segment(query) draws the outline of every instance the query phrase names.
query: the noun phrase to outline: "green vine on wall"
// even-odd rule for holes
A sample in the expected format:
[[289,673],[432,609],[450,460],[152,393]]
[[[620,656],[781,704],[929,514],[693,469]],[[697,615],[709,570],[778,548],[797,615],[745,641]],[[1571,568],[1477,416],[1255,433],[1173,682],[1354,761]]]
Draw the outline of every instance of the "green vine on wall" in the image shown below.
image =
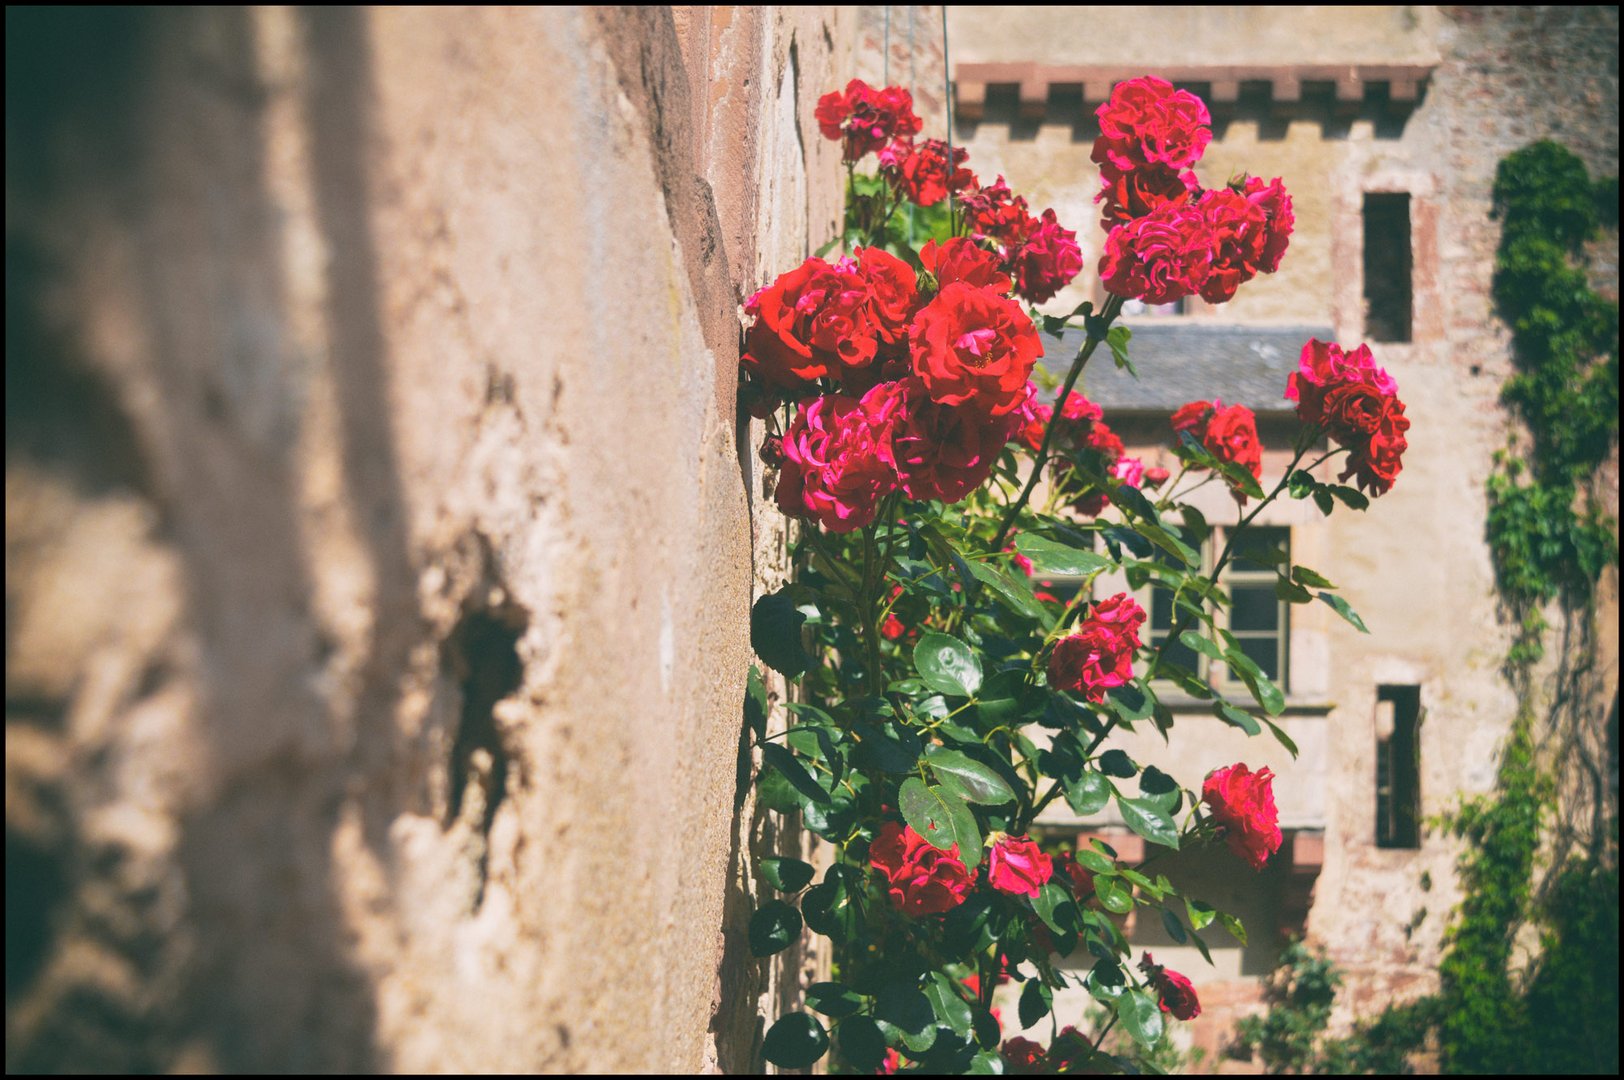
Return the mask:
[[1529,446],[1520,454],[1515,446],[1498,454],[1498,470],[1489,478],[1487,535],[1502,596],[1520,620],[1520,634],[1508,661],[1513,669],[1536,662],[1543,654],[1541,605],[1558,598],[1570,607],[1586,607],[1601,571],[1618,556],[1615,526],[1585,486],[1617,438],[1619,367],[1618,307],[1591,290],[1582,256],[1584,244],[1596,236],[1604,218],[1599,201],[1616,197],[1616,179],[1593,185],[1580,158],[1554,142],[1542,140],[1514,153],[1499,163],[1494,191],[1495,208],[1503,227],[1493,286],[1494,298],[1513,335],[1514,374],[1503,387],[1503,399],[1526,424]]

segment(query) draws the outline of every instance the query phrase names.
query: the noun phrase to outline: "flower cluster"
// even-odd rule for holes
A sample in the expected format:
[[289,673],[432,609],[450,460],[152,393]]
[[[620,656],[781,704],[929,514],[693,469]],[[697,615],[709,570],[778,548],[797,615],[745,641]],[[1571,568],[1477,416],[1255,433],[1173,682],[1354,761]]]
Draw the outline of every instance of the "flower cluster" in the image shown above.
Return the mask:
[[968,158],[968,151],[958,147],[951,147],[943,140],[931,139],[916,144],[909,138],[901,138],[879,152],[880,173],[908,200],[921,207],[933,206],[945,199],[950,192],[963,192],[976,186],[976,177],[964,164]]
[[937,914],[949,911],[964,901],[973,883],[972,876],[959,856],[957,846],[948,851],[939,850],[907,824],[886,822],[868,848],[870,865],[887,881],[889,898],[896,909],[912,917]]
[[882,497],[901,489],[909,498],[957,501],[986,480],[1000,452],[1021,421],[1020,408],[1029,400],[1029,376],[1043,348],[1032,321],[1008,295],[1009,282],[992,256],[964,237],[928,245],[920,257],[940,288],[933,296],[921,288],[911,267],[878,248],[863,248],[833,264],[814,257],[752,296],[745,309],[755,319],[747,332],[743,366],[759,384],[800,396],[818,389],[818,379],[837,384],[843,392],[822,394],[800,408],[783,439],[778,502],[786,514],[815,520],[832,532],[848,532],[872,523]]
[[1200,1015],[1201,1009],[1198,997],[1189,979],[1182,974],[1154,963],[1152,956],[1147,950],[1139,965],[1158,993],[1160,1009],[1180,1020],[1191,1020]]
[[1196,294],[1214,304],[1231,300],[1239,286],[1258,274],[1276,272],[1294,226],[1292,202],[1280,181],[1247,177],[1222,188],[1203,190],[1191,169],[1211,141],[1210,114],[1199,98],[1153,76],[1118,83],[1109,100],[1097,110],[1101,129],[1092,157],[1101,168],[1102,227],[1109,231],[1100,270],[1109,292],[1159,306]]
[[921,121],[914,112],[912,98],[908,91],[900,87],[873,88],[861,79],[852,79],[843,91],[830,92],[819,99],[814,115],[825,138],[842,141],[845,161],[854,163],[869,153],[880,151],[897,138],[907,138],[921,131]]
[[1204,779],[1202,799],[1211,809],[1213,818],[1223,827],[1225,840],[1231,851],[1257,869],[1261,870],[1270,855],[1279,850],[1283,840],[1272,790],[1273,775],[1266,766],[1253,774],[1243,763],[1213,771]]
[[[1262,450],[1254,412],[1242,405],[1223,406],[1221,400],[1188,402],[1173,413],[1171,423],[1175,433],[1187,432],[1221,462],[1237,464],[1250,472],[1254,479],[1260,479],[1262,472]],[[1243,505],[1247,496],[1232,485],[1232,494]]]
[[1376,364],[1367,345],[1347,353],[1339,345],[1311,339],[1303,348],[1298,370],[1289,376],[1285,398],[1297,401],[1296,412],[1301,421],[1324,428],[1331,438],[1349,451],[1349,461],[1340,479],[1354,478],[1361,489],[1380,495],[1390,491],[1400,471],[1410,425],[1394,379]]
[[972,191],[963,199],[966,219],[973,232],[1002,247],[1003,263],[1012,270],[1017,294],[1034,304],[1046,302],[1075,278],[1083,266],[1081,250],[1076,241],[1076,233],[1061,226],[1054,211],[1047,208],[1037,217],[1032,216],[1025,198],[1013,193],[1001,174],[995,183]]
[[1138,632],[1146,619],[1146,613],[1128,594],[1123,593],[1095,603],[1089,615],[1074,633],[1057,641],[1048,661],[1049,684],[1055,689],[1075,692],[1092,702],[1103,702],[1107,690],[1124,685],[1132,679],[1132,656],[1141,643]]

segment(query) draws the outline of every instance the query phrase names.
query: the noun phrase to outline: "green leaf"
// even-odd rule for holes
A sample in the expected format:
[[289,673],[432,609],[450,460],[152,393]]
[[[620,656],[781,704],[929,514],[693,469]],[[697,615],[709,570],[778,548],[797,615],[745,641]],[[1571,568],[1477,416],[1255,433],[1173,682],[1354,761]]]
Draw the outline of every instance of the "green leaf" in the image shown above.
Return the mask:
[[933,745],[926,752],[926,760],[934,771],[942,786],[957,794],[966,801],[989,805],[998,805],[1015,801],[1016,793],[1003,778],[988,766],[972,759],[962,752]]
[[1126,369],[1137,380],[1137,372],[1128,355],[1128,346],[1132,336],[1132,330],[1124,325],[1115,325],[1107,332],[1106,341],[1118,369]]
[[1291,754],[1294,759],[1299,756],[1299,749],[1293,740],[1288,736],[1284,730],[1266,716],[1262,721],[1270,730],[1275,739]]
[[1222,650],[1217,643],[1193,630],[1188,630],[1181,633],[1179,640],[1190,649],[1216,660],[1222,660],[1223,656]]
[[1234,726],[1242,729],[1250,736],[1254,736],[1260,733],[1261,729],[1256,718],[1249,713],[1224,700],[1220,699],[1214,703],[1214,713],[1221,719]]
[[1148,798],[1128,798],[1118,794],[1117,802],[1126,824],[1136,833],[1153,842],[1176,850],[1179,846],[1179,835],[1178,830],[1170,815],[1158,804]]
[[1209,948],[1199,934],[1192,932],[1189,935],[1190,942],[1194,944],[1205,960],[1211,966],[1215,966]]
[[1093,874],[1103,876],[1114,876],[1118,871],[1114,861],[1101,853],[1097,851],[1085,848],[1079,848],[1074,855],[1075,860]]
[[869,1016],[857,1015],[844,1018],[838,1027],[837,1032],[841,1054],[852,1067],[864,1072],[871,1072],[880,1067],[886,1056],[887,1045],[885,1037],[877,1024]]
[[814,868],[809,864],[799,859],[787,857],[766,857],[761,860],[760,867],[762,875],[773,888],[779,891],[793,893],[804,889],[811,881],[814,875]]
[[1187,935],[1183,926],[1177,915],[1163,907],[1161,911],[1162,922],[1170,937],[1177,943],[1181,945],[1187,943]]
[[790,593],[791,586],[760,598],[753,604],[751,618],[751,647],[768,666],[790,678],[797,678],[814,663],[801,644],[801,629],[806,617]]
[[762,1046],[762,1052],[767,1061],[782,1068],[801,1069],[811,1065],[824,1055],[829,1045],[828,1033],[815,1018],[805,1012],[792,1012],[780,1018],[767,1033]]
[[900,1041],[907,1049],[919,1053],[929,1050],[936,1040],[938,1030],[934,1011],[929,1000],[912,981],[889,984],[879,994],[875,1007],[874,1016],[888,1037],[887,1042]]
[[1053,1000],[1053,990],[1040,979],[1034,978],[1027,981],[1019,997],[1018,1014],[1022,1027],[1030,1027],[1035,1024],[1051,1011]]
[[853,990],[838,982],[819,982],[811,985],[806,992],[805,1000],[808,1007],[827,1016],[838,1018],[850,1015],[863,1009],[863,998]]
[[1253,696],[1270,716],[1277,716],[1284,708],[1284,695],[1276,684],[1265,676],[1255,662],[1236,646],[1224,650],[1224,659],[1246,683]]
[[984,584],[1011,610],[1017,614],[1036,622],[1046,630],[1052,625],[1054,616],[1034,596],[1031,589],[1021,581],[981,562],[971,562],[966,565],[973,576]]
[[1218,912],[1211,905],[1203,901],[1185,898],[1186,913],[1192,927],[1198,931],[1204,929],[1211,924]]
[[971,1007],[960,994],[957,982],[938,970],[932,973],[924,988],[924,993],[930,1004],[935,1017],[944,1025],[962,1037],[969,1037],[973,1029]]
[[1315,571],[1303,566],[1293,566],[1291,573],[1293,579],[1303,585],[1318,588],[1336,588],[1331,582]]
[[850,939],[856,926],[857,910],[851,899],[844,876],[836,872],[842,868],[833,866],[827,873],[823,882],[807,891],[802,900],[801,909],[806,925],[814,931],[827,937],[838,945]]
[[1037,897],[1032,899],[1033,910],[1047,927],[1058,935],[1075,933],[1078,928],[1077,921],[1078,911],[1070,895],[1064,887],[1052,882],[1042,886]]
[[1282,576],[1277,578],[1275,585],[1275,595],[1281,600],[1291,603],[1307,603],[1312,601],[1313,595],[1301,585],[1291,581]]
[[1100,875],[1094,878],[1093,885],[1095,893],[1103,907],[1114,914],[1125,914],[1133,909],[1134,903],[1130,889],[1117,878]]
[[1109,776],[1117,778],[1130,778],[1136,775],[1138,771],[1138,767],[1126,753],[1119,749],[1112,749],[1104,752],[1098,760],[1098,766],[1103,773]]
[[923,682],[932,689],[943,693],[966,697],[973,697],[982,683],[982,669],[979,659],[965,643],[949,635],[929,631],[921,637],[914,650],[915,665]]
[[[1105,957],[1101,957],[1084,979],[1084,986],[1095,999],[1108,1004],[1117,1002],[1122,995],[1126,986],[1126,978],[1115,956],[1109,954]],[[1103,921],[1106,928],[1113,938],[1117,936],[1114,926],[1102,916],[1092,913]]]
[[907,824],[934,846],[945,851],[957,844],[960,857],[968,868],[974,868],[980,861],[982,840],[973,815],[961,797],[939,786],[929,787],[916,777],[911,777],[901,785],[899,793],[900,808]]
[[1063,789],[1067,802],[1079,816],[1087,817],[1095,814],[1105,806],[1113,793],[1113,789],[1108,780],[1101,773],[1091,772],[1085,772],[1074,782],[1065,784]]
[[1003,1057],[998,1053],[992,1050],[984,1050],[975,1054],[967,1071],[967,1075],[1004,1075],[1006,1070]]
[[1242,946],[1247,946],[1247,937],[1245,929],[1240,919],[1232,915],[1219,912],[1218,917],[1221,924]]
[[1315,489],[1312,493],[1313,500],[1323,515],[1329,515],[1334,507],[1334,500],[1328,491],[1322,487]]
[[753,663],[749,668],[747,676],[747,693],[744,705],[744,715],[747,726],[757,740],[765,738],[769,707],[769,702],[765,686],[758,668]]
[[769,742],[760,745],[764,760],[781,774],[803,795],[814,802],[828,804],[831,800],[830,794],[816,783],[800,762],[789,750],[776,743]]
[[1369,505],[1369,499],[1362,493],[1358,489],[1342,485],[1328,484],[1323,487],[1350,508],[1356,510],[1366,510]]
[[1352,608],[1344,598],[1338,595],[1322,591],[1317,594],[1317,598],[1330,606],[1347,621],[1362,633],[1370,633],[1362,618]]
[[1132,990],[1122,994],[1117,1000],[1116,1007],[1123,1024],[1135,1041],[1148,1050],[1161,1039],[1163,1032],[1163,1018],[1156,1000],[1141,990]]
[[1291,498],[1300,499],[1305,497],[1315,490],[1319,485],[1315,478],[1306,471],[1300,469],[1293,472],[1288,479],[1288,492]]
[[907,774],[913,772],[922,750],[922,742],[918,734],[896,721],[890,721],[882,725],[854,724],[853,731],[859,740],[858,758],[866,766],[894,774]]
[[1034,576],[1056,575],[1065,576],[1082,576],[1115,566],[1112,560],[1091,551],[1083,550],[1029,533],[1021,533],[1015,540],[1015,550],[1032,561]]
[[748,929],[749,941],[752,955],[759,957],[771,955],[785,949],[798,938],[803,925],[802,917],[796,909],[782,900],[772,900],[761,905],[751,918]]

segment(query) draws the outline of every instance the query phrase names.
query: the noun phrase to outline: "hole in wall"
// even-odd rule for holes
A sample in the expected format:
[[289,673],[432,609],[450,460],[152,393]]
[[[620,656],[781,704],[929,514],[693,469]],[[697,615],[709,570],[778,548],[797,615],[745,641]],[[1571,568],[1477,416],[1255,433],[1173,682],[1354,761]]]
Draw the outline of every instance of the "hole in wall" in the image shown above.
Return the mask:
[[[510,753],[495,714],[496,705],[521,687],[524,664],[516,648],[528,625],[528,611],[510,600],[504,587],[487,583],[472,593],[459,620],[442,647],[442,670],[460,688],[461,708],[449,760],[447,828],[467,814],[476,815],[481,836],[487,839],[497,811],[507,794]],[[488,846],[480,846],[476,907],[482,902],[488,870]]]

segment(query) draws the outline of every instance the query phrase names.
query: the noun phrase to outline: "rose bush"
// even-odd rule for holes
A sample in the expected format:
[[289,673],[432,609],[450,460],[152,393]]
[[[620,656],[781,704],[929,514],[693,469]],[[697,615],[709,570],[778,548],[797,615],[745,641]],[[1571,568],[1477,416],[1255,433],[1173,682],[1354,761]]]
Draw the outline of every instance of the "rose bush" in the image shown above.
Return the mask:
[[[1108,807],[1151,845],[1169,852],[1221,841],[1250,867],[1263,867],[1282,845],[1269,768],[1218,767],[1196,788],[1111,746],[1114,731],[1144,725],[1172,737],[1165,687],[1210,704],[1215,720],[1296,750],[1277,722],[1285,697],[1228,632],[1217,582],[1256,516],[1285,497],[1363,509],[1397,480],[1409,424],[1392,379],[1364,349],[1310,341],[1283,393],[1297,404],[1298,436],[1271,466],[1250,408],[1195,400],[1172,414],[1175,473],[1132,454],[1078,380],[1101,345],[1127,368],[1129,333],[1115,323],[1125,300],[1228,299],[1257,275],[1278,271],[1295,223],[1284,183],[1249,177],[1204,190],[1197,167],[1211,137],[1209,113],[1196,96],[1149,77],[1122,82],[1099,110],[1104,304],[1040,313],[1083,267],[1081,245],[1052,208],[1037,211],[1001,177],[982,185],[960,148],[925,138],[906,92],[854,82],[820,100],[816,120],[848,160],[847,228],[824,251],[762,286],[746,303],[740,404],[768,422],[762,460],[777,471],[777,505],[798,522],[795,581],[755,603],[751,639],[762,661],[796,686],[792,726],[769,733],[767,683],[752,668],[746,714],[762,765],[756,781],[761,805],[791,817],[831,847],[821,880],[810,865],[776,855],[761,861],[762,880],[785,896],[763,902],[750,924],[751,949],[767,956],[804,928],[832,940],[840,973],[769,1027],[762,1053],[779,1067],[806,1068],[835,1046],[843,1067],[867,1072],[1120,1071],[1140,1066],[1102,1050],[1105,1032],[1056,1031],[1049,1045],[1004,1033],[993,995],[1000,982],[1019,983],[1017,1016],[1026,1031],[1051,1012],[1055,990],[1079,984],[1146,1051],[1201,1008],[1189,978],[1135,955],[1120,922],[1138,906],[1152,907],[1171,936],[1207,953],[1206,933],[1245,934],[1238,920],[1101,844],[1059,848],[1043,814],[1060,799],[1085,820]],[[1276,594],[1292,603],[1324,602],[1361,630],[1359,618],[1317,570],[1279,563]],[[1182,497],[1213,479],[1230,487],[1239,509],[1213,559],[1201,555],[1214,530]],[[1082,348],[1045,371],[1039,329],[1082,328]],[[1168,659],[1172,641],[1234,676],[1220,686]],[[1146,589],[1162,593],[1171,622],[1147,641]],[[1324,481],[1315,470],[1335,457],[1355,487]],[[1057,967],[1056,955],[1088,958],[1084,969]],[[877,173],[855,168],[872,153]]]

